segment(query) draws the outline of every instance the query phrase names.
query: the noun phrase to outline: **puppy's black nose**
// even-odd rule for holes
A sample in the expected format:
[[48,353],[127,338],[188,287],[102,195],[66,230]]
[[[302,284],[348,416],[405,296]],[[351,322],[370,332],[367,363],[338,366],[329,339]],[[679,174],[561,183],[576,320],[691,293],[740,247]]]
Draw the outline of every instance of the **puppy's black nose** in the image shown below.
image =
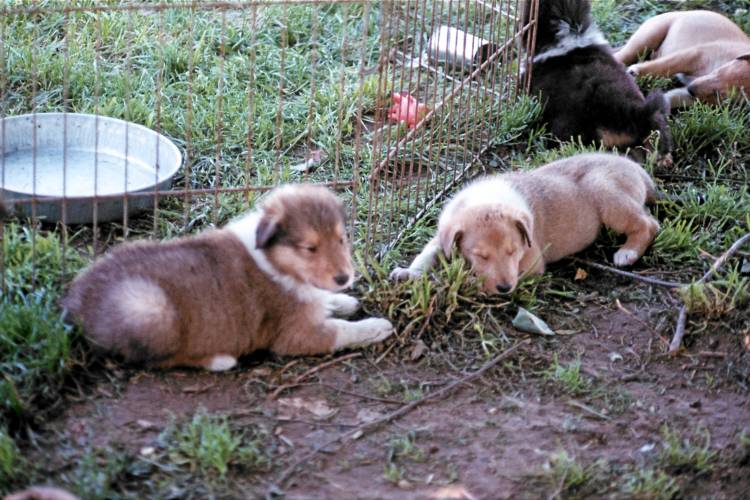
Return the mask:
[[338,274],[334,279],[335,283],[341,286],[345,285],[348,281],[349,279],[349,275],[347,274]]
[[505,284],[498,284],[496,287],[497,291],[501,293],[507,293],[511,291],[512,290],[512,286]]

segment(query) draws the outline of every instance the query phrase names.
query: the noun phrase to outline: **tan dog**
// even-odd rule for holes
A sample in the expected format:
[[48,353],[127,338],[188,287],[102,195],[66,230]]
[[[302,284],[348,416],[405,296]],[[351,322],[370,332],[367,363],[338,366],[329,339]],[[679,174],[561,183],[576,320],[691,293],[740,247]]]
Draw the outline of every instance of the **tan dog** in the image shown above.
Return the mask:
[[616,266],[630,265],[642,256],[658,231],[659,225],[643,205],[655,197],[654,183],[646,172],[631,160],[612,154],[594,153],[578,155],[554,162],[527,173],[507,173],[478,180],[462,190],[446,205],[439,219],[437,234],[414,260],[408,269],[398,268],[391,273],[391,279],[401,280],[419,276],[434,265],[438,251],[450,256],[454,245],[470,263],[475,273],[483,279],[484,290],[489,293],[512,291],[523,275],[543,273],[546,264],[583,250],[596,239],[602,224],[628,237],[613,257]]
[[[615,57],[624,64],[632,64],[628,69],[633,75],[651,75],[670,77],[681,74],[688,86],[668,92],[666,96],[672,108],[689,104],[696,99],[706,102],[713,103],[735,91],[750,91],[750,38],[732,21],[718,13],[707,11],[686,11],[661,14],[648,20],[634,33],[625,46],[616,52]],[[635,64],[639,56],[651,52],[650,60]]]
[[163,243],[141,242],[120,245],[81,274],[71,285],[63,304],[97,347],[122,355],[127,360],[163,367],[195,366],[217,371],[233,368],[239,356],[260,349],[268,349],[279,354],[317,354],[382,340],[392,333],[390,321],[374,318],[354,322],[330,318],[332,312],[350,316],[359,307],[356,298],[338,292],[353,282],[353,269],[344,221],[343,206],[331,192],[321,187],[300,185],[282,187],[271,193],[258,210],[236,220],[225,228]]

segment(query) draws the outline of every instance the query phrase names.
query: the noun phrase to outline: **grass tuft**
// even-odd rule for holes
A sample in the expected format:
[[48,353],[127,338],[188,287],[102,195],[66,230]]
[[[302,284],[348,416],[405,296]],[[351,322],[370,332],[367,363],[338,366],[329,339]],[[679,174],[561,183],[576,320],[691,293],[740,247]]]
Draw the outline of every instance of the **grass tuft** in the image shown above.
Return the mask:
[[703,444],[696,443],[696,437],[682,437],[674,430],[665,424],[661,430],[663,438],[662,449],[659,455],[659,463],[671,473],[678,474],[689,473],[697,475],[708,473],[713,469],[717,454],[711,447],[711,438],[707,429],[703,431]]
[[27,420],[40,420],[57,409],[60,402],[60,394],[66,378],[78,362],[76,354],[77,335],[72,328],[64,324],[60,313],[50,302],[50,298],[41,294],[27,296],[21,303],[4,304],[0,311],[0,365],[3,376],[0,380],[0,415],[17,423]]
[[201,408],[194,415],[191,420],[180,426],[170,429],[161,436],[161,440],[167,443],[167,453],[170,461],[182,468],[186,468],[192,473],[197,473],[207,479],[223,479],[232,466],[248,470],[265,470],[270,464],[270,459],[262,447],[263,437],[257,432],[237,432],[231,428],[227,418],[210,416]]
[[557,353],[553,355],[552,364],[544,374],[545,379],[555,382],[562,390],[571,395],[578,396],[588,393],[591,389],[591,382],[581,374],[581,361],[579,357],[565,365],[559,363]]

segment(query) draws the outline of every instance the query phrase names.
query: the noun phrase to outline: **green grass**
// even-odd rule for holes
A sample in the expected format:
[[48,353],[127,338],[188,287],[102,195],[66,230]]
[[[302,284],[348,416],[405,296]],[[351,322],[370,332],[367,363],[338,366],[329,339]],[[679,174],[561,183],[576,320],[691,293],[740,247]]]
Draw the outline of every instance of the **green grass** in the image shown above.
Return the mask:
[[223,479],[232,467],[245,471],[264,470],[270,465],[270,459],[262,445],[263,438],[261,434],[251,431],[238,431],[231,428],[227,418],[210,416],[204,409],[199,409],[188,422],[170,429],[159,438],[166,443],[166,452],[169,461],[179,467],[210,481]]
[[624,483],[623,492],[635,498],[645,498],[653,500],[669,500],[675,497],[679,491],[679,487],[674,479],[662,471],[649,468],[636,470],[626,475],[624,479]]
[[118,486],[129,473],[129,468],[133,465],[133,460],[120,450],[89,448],[81,456],[77,457],[73,467],[61,475],[61,480],[70,490],[81,498],[87,500],[104,500],[124,497],[120,494]]
[[10,486],[20,479],[24,478],[27,472],[26,464],[13,438],[8,434],[7,430],[4,426],[0,426],[0,494],[7,492],[4,485]]
[[[697,475],[705,474],[711,471],[717,458],[717,452],[711,448],[711,438],[708,429],[702,430],[702,436],[698,436],[698,432],[691,436],[682,436],[676,431],[665,424],[661,430],[663,439],[662,446],[658,459],[659,463],[673,474],[691,473]],[[697,441],[701,440],[702,444]]]
[[544,373],[544,378],[553,382],[565,392],[573,396],[578,396],[590,392],[591,388],[591,381],[581,374],[581,361],[579,357],[566,364],[560,364],[556,353],[554,353],[551,366]]
[[547,463],[545,465],[545,474],[551,482],[552,489],[557,492],[557,495],[570,495],[585,494],[585,489],[595,487],[594,483],[598,479],[600,464],[596,463],[586,466],[582,465],[576,458],[569,455],[566,451],[561,449],[556,452],[549,455]]
[[66,247],[60,234],[55,231],[42,231],[36,226],[11,223],[4,226],[2,244],[2,261],[3,277],[2,289],[3,293],[2,302],[6,303],[23,302],[27,296],[33,293],[57,297],[62,288],[83,266],[85,261],[75,248]]
[[79,361],[75,354],[77,339],[71,328],[63,323],[60,312],[49,302],[49,298],[43,295],[29,295],[24,302],[4,304],[0,311],[0,365],[3,376],[0,380],[0,416],[4,419],[11,419],[14,423],[39,421],[59,408],[61,392],[66,379]]

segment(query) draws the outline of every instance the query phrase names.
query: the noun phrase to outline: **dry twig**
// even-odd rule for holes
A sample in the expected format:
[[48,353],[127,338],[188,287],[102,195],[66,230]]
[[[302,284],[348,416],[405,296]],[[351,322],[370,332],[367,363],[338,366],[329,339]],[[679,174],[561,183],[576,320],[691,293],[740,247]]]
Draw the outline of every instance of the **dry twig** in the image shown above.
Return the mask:
[[631,272],[626,271],[587,260],[574,257],[570,260],[602,270],[641,281],[651,284],[671,288],[678,288],[684,286],[684,284],[636,274]]
[[523,345],[529,344],[531,340],[527,339],[516,344],[493,358],[476,371],[452,382],[444,387],[406,405],[371,422],[365,423],[326,442],[317,446],[287,467],[282,473],[277,482],[278,486],[283,487],[284,485],[299,466],[310,461],[319,452],[347,438],[360,437],[367,431],[399,418],[413,410],[424,403],[444,397],[459,386],[479,377],[505,359]]
[[293,382],[279,386],[270,394],[269,399],[276,399],[280,393],[287,389],[297,386],[304,380],[316,373],[334,364],[338,363],[362,356],[362,352],[355,352],[334,359],[316,366],[312,368],[295,378]]
[[[738,252],[742,247],[750,242],[750,232],[739,239],[726,251],[718,258],[707,272],[695,284],[705,284],[714,274],[718,272],[728,259]],[[678,319],[674,335],[669,347],[668,354],[674,356],[679,351],[683,337],[684,337],[687,317],[687,307],[684,303],[679,310]]]

